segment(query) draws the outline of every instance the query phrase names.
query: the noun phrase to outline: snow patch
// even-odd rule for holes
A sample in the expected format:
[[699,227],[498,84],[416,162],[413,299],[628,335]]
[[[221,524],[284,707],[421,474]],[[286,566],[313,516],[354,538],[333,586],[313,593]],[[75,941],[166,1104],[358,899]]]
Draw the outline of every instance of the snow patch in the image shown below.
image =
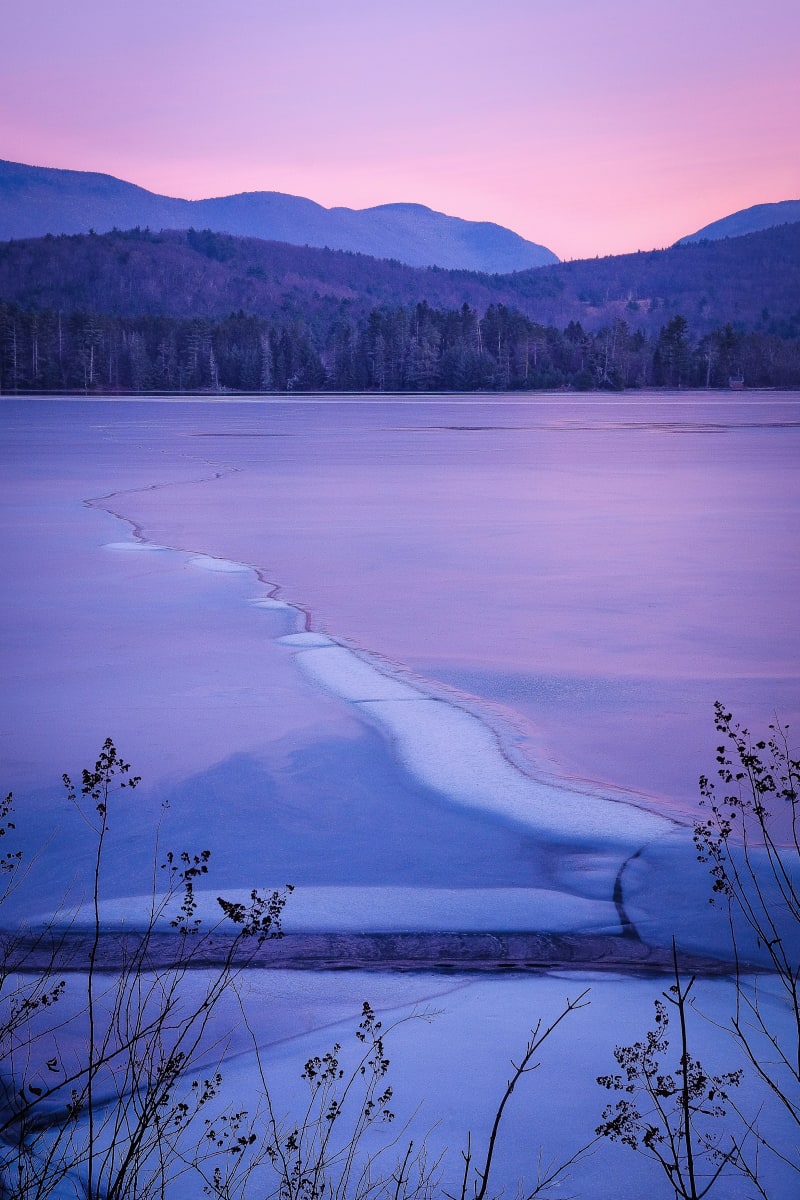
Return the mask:
[[459,804],[508,817],[552,838],[631,850],[675,828],[673,821],[630,804],[532,779],[504,755],[498,736],[479,718],[449,702],[437,699],[379,670],[344,647],[334,646],[301,651],[296,658],[301,668],[317,682],[342,699],[358,704],[359,710],[390,736],[399,760],[414,778]]
[[298,632],[296,633],[284,635],[276,639],[279,644],[283,645],[309,648],[333,646],[337,644],[334,640],[322,633],[308,632]]
[[212,572],[231,573],[241,573],[251,571],[253,568],[246,564],[236,562],[206,555],[194,555],[189,560],[190,564]]
[[284,611],[296,611],[292,606],[282,601],[269,597],[252,598],[249,602],[252,606],[265,609]]
[[[621,934],[621,927],[614,903],[608,900],[593,900],[546,888],[485,888],[463,889],[351,886],[302,886],[292,891],[281,919],[284,932],[392,933],[397,932],[528,932]],[[147,923],[152,897],[130,896],[105,901],[101,906],[101,923],[104,930],[125,928],[134,931]],[[199,890],[194,892],[198,913],[205,927],[211,930],[222,918],[216,891]],[[76,931],[92,925],[95,916],[88,904],[69,916],[69,927]],[[250,890],[225,889],[225,900],[249,905]],[[159,919],[158,927],[165,930],[178,901]],[[225,925],[233,933],[233,925]]]

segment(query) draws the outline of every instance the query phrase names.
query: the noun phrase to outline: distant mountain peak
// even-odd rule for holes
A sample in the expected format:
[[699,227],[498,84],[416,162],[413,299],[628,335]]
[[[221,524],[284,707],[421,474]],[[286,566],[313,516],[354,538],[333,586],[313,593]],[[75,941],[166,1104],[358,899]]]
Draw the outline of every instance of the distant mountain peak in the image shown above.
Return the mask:
[[393,202],[374,206],[361,210],[346,210],[351,211],[373,212],[382,211],[415,212],[429,214],[433,213],[440,216],[446,215],[419,203],[413,202]]
[[178,229],[195,228],[294,244],[353,251],[417,266],[432,266],[502,274],[559,262],[550,250],[499,225],[452,217],[416,203],[394,203],[358,210],[344,207],[326,208],[312,200],[273,191],[253,191],[194,201],[160,195],[106,174],[30,166],[0,160],[0,240],[129,228]]
[[723,238],[741,236],[780,225],[800,222],[800,200],[787,200],[778,202],[760,204],[741,210],[712,222],[696,232],[681,238],[677,245],[682,245],[705,240],[717,240]]

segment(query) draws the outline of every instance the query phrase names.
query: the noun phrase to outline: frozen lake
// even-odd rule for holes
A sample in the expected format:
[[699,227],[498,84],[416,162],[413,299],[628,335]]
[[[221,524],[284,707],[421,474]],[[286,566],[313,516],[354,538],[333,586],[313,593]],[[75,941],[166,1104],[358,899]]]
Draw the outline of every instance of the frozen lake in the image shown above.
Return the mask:
[[[706,880],[693,866],[690,830],[700,772],[713,769],[713,701],[718,698],[754,729],[779,716],[797,728],[800,402],[793,394],[682,395],[144,400],[2,399],[4,513],[2,786],[15,793],[28,846],[45,846],[33,873],[42,911],[80,893],[91,850],[57,784],[64,769],[78,775],[109,735],[144,780],[131,812],[120,815],[108,888],[108,921],[134,920],[139,883],[149,870],[152,823],[166,801],[162,844],[212,851],[214,893],[291,881],[299,888],[285,927],[300,930],[525,930],[612,937],[636,930],[647,944],[713,955],[726,939],[705,903]],[[520,1012],[552,997],[554,978],[532,977],[511,984],[459,982],[457,1011],[492,1011],[486,1054],[501,1044],[500,1072],[528,1033]],[[301,1039],[359,1009],[360,976],[343,998],[322,986],[303,1008],[303,1026],[280,1036]],[[599,1012],[613,1013],[621,986],[646,1023],[651,985],[609,978],[597,989]],[[375,995],[390,1009],[410,1002],[409,984],[374,975]],[[443,986],[420,974],[419,996]]]

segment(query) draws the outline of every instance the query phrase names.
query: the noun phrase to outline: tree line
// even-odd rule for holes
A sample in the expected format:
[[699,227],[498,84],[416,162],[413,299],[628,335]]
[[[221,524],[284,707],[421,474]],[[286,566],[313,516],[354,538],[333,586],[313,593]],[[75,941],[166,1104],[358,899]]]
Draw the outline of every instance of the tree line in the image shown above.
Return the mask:
[[537,323],[512,307],[491,303],[482,315],[467,303],[456,309],[438,309],[423,301],[416,304],[374,307],[369,313],[303,314],[288,307],[277,317],[265,318],[238,311],[223,318],[107,315],[79,310],[66,312],[0,303],[0,393],[62,393],[357,391],[386,392],[537,390],[541,389],[610,390],[649,387],[689,388],[726,387],[731,377],[743,376],[747,386],[789,388],[800,386],[800,338],[769,332],[740,330],[731,324],[697,335],[683,315],[674,315],[656,334],[633,328],[619,315],[594,332],[573,319],[563,330]]

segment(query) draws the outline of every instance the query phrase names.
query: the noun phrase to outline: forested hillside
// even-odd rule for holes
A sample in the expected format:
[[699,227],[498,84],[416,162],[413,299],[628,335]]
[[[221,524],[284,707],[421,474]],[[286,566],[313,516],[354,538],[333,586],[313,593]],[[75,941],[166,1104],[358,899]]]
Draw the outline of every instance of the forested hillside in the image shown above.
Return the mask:
[[466,301],[485,307],[494,300],[513,302],[517,295],[511,277],[410,267],[395,261],[381,260],[345,251],[334,251],[195,230],[159,233],[135,230],[101,235],[74,235],[0,243],[0,298],[29,307],[82,308],[109,315],[154,315],[217,318],[238,310],[269,317],[286,312],[312,320],[319,314],[336,313],[341,307],[364,314],[377,304],[408,304],[424,299],[435,305],[456,306]]
[[536,322],[563,328],[572,320],[594,330],[619,315],[636,328],[653,334],[675,314],[684,315],[701,334],[729,322],[744,330],[760,330],[792,336],[800,331],[800,222],[737,238],[614,257],[567,262],[503,276],[409,266],[356,254],[192,230],[155,234],[148,231],[51,237],[0,243],[0,298],[26,307],[49,307],[64,311],[82,308],[109,315],[161,315],[216,318],[238,310],[268,318],[285,311],[308,319],[343,308],[360,314],[380,305],[398,306],[424,301],[435,307],[457,308],[465,302],[483,311],[491,302],[515,307]]
[[743,373],[748,386],[800,386],[800,224],[734,239],[611,258],[573,262],[505,276],[415,268],[364,256],[195,231],[50,237],[0,244],[0,388],[4,391],[290,390],[294,389],[441,390],[578,387],[726,386],[730,375]]

